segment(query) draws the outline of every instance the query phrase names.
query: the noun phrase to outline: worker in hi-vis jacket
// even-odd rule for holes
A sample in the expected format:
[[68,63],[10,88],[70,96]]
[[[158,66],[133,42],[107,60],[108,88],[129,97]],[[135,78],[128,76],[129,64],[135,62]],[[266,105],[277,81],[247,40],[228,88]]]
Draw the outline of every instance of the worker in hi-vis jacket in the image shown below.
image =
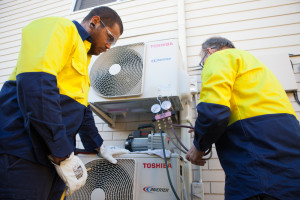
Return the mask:
[[88,95],[90,84],[88,72],[88,66],[92,55],[98,55],[111,47],[118,39],[123,32],[123,24],[118,14],[113,10],[107,7],[99,7],[92,10],[81,23],[58,17],[46,17],[33,21],[22,30],[22,43],[16,67],[1,89],[0,98],[0,199],[35,199],[42,200],[51,199],[55,200],[60,199],[67,185],[69,195],[85,184],[87,173],[85,167],[79,158],[74,155],[76,140],[75,136],[78,132],[86,151],[98,150],[102,156],[112,162],[116,162],[112,155],[120,153],[124,153],[123,149],[111,149],[103,146],[103,140],[99,134],[88,102]]
[[273,200],[277,199],[284,200],[294,200],[300,198],[300,125],[294,110],[283,88],[273,73],[260,61],[248,52],[236,49],[230,40],[220,37],[211,37],[202,44],[201,63],[204,67],[201,75],[202,83],[199,102],[197,106],[198,116],[195,123],[195,129],[194,144],[185,157],[195,165],[204,165],[205,161],[203,157],[205,152],[215,143],[216,148],[220,162],[226,174],[225,195],[225,200]]

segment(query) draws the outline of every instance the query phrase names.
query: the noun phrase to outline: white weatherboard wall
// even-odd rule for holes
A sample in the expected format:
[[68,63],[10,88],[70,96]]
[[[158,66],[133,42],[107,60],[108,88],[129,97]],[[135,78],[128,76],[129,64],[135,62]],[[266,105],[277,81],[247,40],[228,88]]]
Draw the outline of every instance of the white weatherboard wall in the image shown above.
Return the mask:
[[[300,54],[300,1],[294,0],[229,0],[225,1],[215,0],[182,0],[184,4],[186,32],[187,65],[190,77],[198,80],[199,90],[201,82],[200,76],[201,72],[192,70],[199,62],[200,44],[209,37],[218,35],[225,37],[233,41],[237,48],[260,54],[274,54],[278,53],[295,54]],[[61,16],[81,21],[90,9],[71,13],[73,0],[0,0],[0,88],[6,80],[16,64],[21,41],[21,28],[33,20],[45,16]],[[124,23],[124,33],[118,41],[118,45],[161,39],[178,38],[177,1],[173,0],[133,0],[109,5],[118,12]],[[121,117],[116,124],[116,128],[112,129],[99,118],[95,117],[98,129],[107,144],[122,146],[129,133],[136,129],[139,123],[148,123],[152,115],[144,115],[137,116],[129,116],[125,119]],[[224,183],[225,175],[219,163],[215,149],[213,149],[213,157],[202,169],[202,179],[204,183],[205,200],[219,200],[224,199]],[[293,69],[298,88],[298,95],[300,90],[300,56],[292,56]],[[296,102],[292,93],[288,92],[289,98],[299,118],[300,118],[300,107]],[[194,181],[200,180],[199,169],[194,166]]]

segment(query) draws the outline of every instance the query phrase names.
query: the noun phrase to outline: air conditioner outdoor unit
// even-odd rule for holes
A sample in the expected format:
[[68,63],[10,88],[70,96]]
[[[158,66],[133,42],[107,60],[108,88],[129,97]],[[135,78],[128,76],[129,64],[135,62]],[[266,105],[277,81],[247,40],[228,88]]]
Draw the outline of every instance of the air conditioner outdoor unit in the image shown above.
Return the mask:
[[158,102],[156,97],[167,97],[172,104],[174,110],[179,111],[183,109],[181,101],[188,95],[188,75],[183,65],[182,58],[177,39],[165,40],[125,45],[115,47],[97,57],[92,58],[89,69],[90,73],[91,87],[89,95],[89,101],[93,110],[100,117],[110,124],[112,124],[108,118],[113,118],[114,116],[130,112],[149,112],[152,105]]
[[[166,171],[166,166],[163,159],[156,156],[145,154],[125,154],[117,156],[118,164],[111,164],[106,160],[93,155],[80,155],[81,160],[85,163],[87,169],[89,169],[88,176],[85,186],[84,186],[66,199],[70,200],[139,200],[152,200],[156,199],[163,200],[171,200],[176,199],[169,184]],[[180,199],[183,199],[183,184],[180,177],[183,169],[182,166],[183,162],[178,154],[171,154],[171,158],[168,159],[168,166],[172,183]]]

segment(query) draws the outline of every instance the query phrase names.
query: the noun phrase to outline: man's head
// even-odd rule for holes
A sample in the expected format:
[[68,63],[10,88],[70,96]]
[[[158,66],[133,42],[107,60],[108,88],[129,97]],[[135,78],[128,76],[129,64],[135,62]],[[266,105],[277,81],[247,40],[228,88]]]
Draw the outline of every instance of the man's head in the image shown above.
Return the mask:
[[202,48],[200,54],[201,58],[202,58],[199,64],[202,68],[204,66],[205,62],[210,55],[217,51],[229,48],[235,48],[235,47],[231,41],[225,38],[221,37],[212,37],[208,39],[202,44]]
[[120,36],[123,32],[123,24],[121,19],[119,15],[115,11],[108,7],[98,7],[91,10],[89,14],[84,18],[81,24],[85,29],[91,36],[93,40],[88,54],[93,55],[98,55],[103,52],[110,48],[114,43],[116,43]]

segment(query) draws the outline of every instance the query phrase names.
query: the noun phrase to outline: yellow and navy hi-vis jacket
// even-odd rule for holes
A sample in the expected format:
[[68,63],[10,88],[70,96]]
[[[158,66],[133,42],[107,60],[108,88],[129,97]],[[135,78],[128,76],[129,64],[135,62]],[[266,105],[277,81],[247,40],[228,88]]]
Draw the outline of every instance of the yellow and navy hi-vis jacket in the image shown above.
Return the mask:
[[14,155],[28,160],[46,165],[50,165],[46,155],[51,154],[57,157],[63,157],[74,151],[76,143],[75,137],[78,131],[84,146],[88,150],[92,150],[100,146],[104,142],[98,133],[91,110],[88,104],[88,94],[90,85],[88,73],[88,66],[91,57],[87,53],[91,45],[91,37],[78,22],[58,17],[48,17],[33,21],[22,30],[22,42],[17,64],[8,81],[5,82],[0,93],[0,154],[3,153]]
[[272,72],[260,61],[248,52],[235,49],[226,49],[214,53],[207,60],[201,75],[202,84],[199,103],[197,107],[198,116],[195,125],[195,133],[194,144],[198,150],[205,151],[215,142],[220,162],[226,175],[225,198],[231,200],[240,200],[263,193],[273,196],[279,199],[290,200],[298,199],[300,195],[300,126],[291,104],[283,88]]

